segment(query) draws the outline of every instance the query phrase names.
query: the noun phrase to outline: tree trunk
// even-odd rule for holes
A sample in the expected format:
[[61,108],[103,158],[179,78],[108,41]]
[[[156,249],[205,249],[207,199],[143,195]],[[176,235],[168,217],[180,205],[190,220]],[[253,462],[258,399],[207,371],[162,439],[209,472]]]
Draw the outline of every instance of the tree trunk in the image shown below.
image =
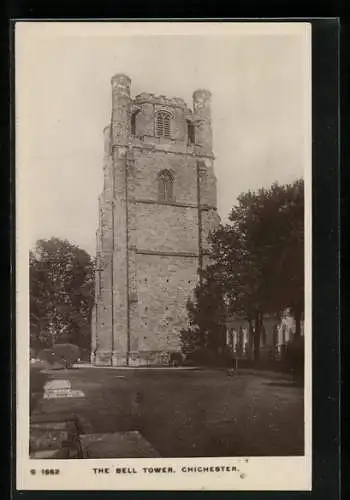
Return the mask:
[[295,308],[294,312],[294,316],[296,324],[296,326],[295,337],[298,338],[301,336],[301,316],[302,314],[300,305],[297,305]]
[[257,312],[255,318],[254,340],[254,361],[259,361],[260,355],[260,339],[262,327],[262,314],[261,312]]
[[51,320],[50,320],[48,329],[49,331],[49,343],[52,348],[55,346],[55,337],[53,321]]
[[248,319],[249,330],[249,334],[248,338],[249,342],[248,343],[249,347],[248,351],[249,355],[249,359],[254,359],[253,353],[254,349],[253,344],[254,346],[254,330],[253,326],[252,319]]

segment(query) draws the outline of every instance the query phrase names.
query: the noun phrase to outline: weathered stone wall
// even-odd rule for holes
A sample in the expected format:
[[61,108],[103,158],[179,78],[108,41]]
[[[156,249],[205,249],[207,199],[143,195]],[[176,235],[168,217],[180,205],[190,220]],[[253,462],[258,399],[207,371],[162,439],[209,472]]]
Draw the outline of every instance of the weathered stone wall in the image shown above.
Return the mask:
[[175,202],[196,206],[197,202],[197,184],[196,161],[192,156],[145,149],[143,150],[138,149],[134,151],[135,160],[134,173],[134,190],[133,195],[135,200],[148,200],[158,202],[158,173],[164,169],[168,169],[172,172],[174,179],[174,194]]
[[137,254],[136,263],[136,268],[138,299],[136,311],[132,316],[130,325],[131,341],[131,351],[171,351],[176,350],[180,347],[179,340],[179,332],[186,326],[188,321],[186,307],[187,300],[191,297],[197,282],[198,257],[190,257],[150,255]]
[[150,103],[145,103],[137,107],[136,115],[135,119],[136,123],[136,130],[135,137],[141,138],[145,136],[154,136],[155,127],[154,124],[154,106]]
[[136,230],[136,244],[138,250],[147,250],[163,252],[175,252],[198,253],[198,212],[196,208],[166,205],[160,206],[155,204],[137,203]]
[[164,105],[156,103],[143,102],[142,104],[137,104],[136,113],[136,127],[135,136],[139,138],[144,138],[145,136],[154,137],[157,135],[155,126],[156,114],[160,111],[166,111],[172,115],[171,124],[171,141],[184,141],[187,137],[187,124],[183,114],[185,114],[183,109],[172,105]]
[[[197,178],[196,160],[191,157],[160,151],[135,150],[133,170],[130,181],[133,185],[129,208],[130,212],[129,225],[136,250],[136,256],[133,280],[136,284],[137,301],[130,305],[130,339],[131,363],[136,364],[161,363],[167,359],[166,354],[180,348],[180,332],[188,323],[186,304],[197,281],[199,243],[198,237]],[[158,174],[164,169],[170,170],[174,178],[174,202],[160,203],[158,199]],[[169,255],[159,255],[165,252]]]
[[211,159],[205,159],[205,161],[201,160],[198,161],[199,166],[200,184],[200,199],[201,205],[206,205],[212,208],[217,206],[217,199],[216,190],[217,192],[216,183],[216,179]]
[[208,238],[210,233],[213,232],[220,222],[220,219],[218,215],[216,210],[212,209],[208,210],[202,210],[201,214],[202,226],[202,247],[203,251],[208,251],[210,246],[209,240]]

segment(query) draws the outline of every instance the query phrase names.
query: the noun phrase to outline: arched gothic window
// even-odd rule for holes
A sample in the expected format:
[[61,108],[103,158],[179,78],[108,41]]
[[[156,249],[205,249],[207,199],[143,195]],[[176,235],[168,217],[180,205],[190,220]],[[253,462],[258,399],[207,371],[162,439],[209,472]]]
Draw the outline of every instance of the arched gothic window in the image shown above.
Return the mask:
[[170,171],[166,170],[162,170],[158,175],[159,196],[159,200],[162,201],[173,201],[174,199],[174,180],[173,176]]
[[171,136],[171,116],[168,112],[162,111],[161,111],[157,113],[156,120],[156,133],[158,137],[162,137],[161,136],[170,138]]

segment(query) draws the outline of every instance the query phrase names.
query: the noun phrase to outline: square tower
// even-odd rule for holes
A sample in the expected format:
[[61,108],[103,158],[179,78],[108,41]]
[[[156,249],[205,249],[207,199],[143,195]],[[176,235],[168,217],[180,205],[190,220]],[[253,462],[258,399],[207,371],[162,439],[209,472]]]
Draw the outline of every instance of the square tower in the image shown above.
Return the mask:
[[131,80],[125,75],[119,74],[112,77],[112,122],[104,129],[104,187],[99,199],[99,222],[97,231],[96,278],[95,302],[92,318],[92,362],[99,365],[123,366],[160,365],[168,363],[170,353],[180,350],[180,331],[188,325],[186,305],[198,281],[198,271],[206,265],[208,250],[208,235],[219,223],[216,198],[216,181],[213,164],[210,91],[198,90],[193,93],[193,110],[189,109],[181,98],[169,98],[144,92],[132,99],[130,94]]

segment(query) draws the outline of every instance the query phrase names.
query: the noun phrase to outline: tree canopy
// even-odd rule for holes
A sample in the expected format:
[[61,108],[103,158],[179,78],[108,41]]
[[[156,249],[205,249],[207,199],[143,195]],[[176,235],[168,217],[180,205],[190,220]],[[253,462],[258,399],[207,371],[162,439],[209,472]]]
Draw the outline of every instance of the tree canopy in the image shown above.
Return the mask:
[[[255,354],[258,358],[263,314],[276,314],[290,306],[296,318],[297,334],[300,334],[300,321],[304,306],[304,181],[298,180],[292,184],[280,185],[276,183],[269,187],[241,194],[229,215],[229,223],[220,226],[210,237],[212,263],[205,272],[208,279],[204,280],[195,292],[195,301],[189,304],[190,319],[195,311],[202,311],[201,324],[197,320],[198,329],[202,328],[206,308],[203,298],[207,296],[210,290],[216,289],[216,293],[224,296],[228,312],[241,316],[253,323]],[[210,326],[214,321],[212,309],[206,323]],[[216,317],[223,316],[220,305]]]
[[48,240],[42,239],[37,241],[35,249],[30,252],[30,325],[31,347],[51,346],[57,343],[68,342],[78,345],[82,348],[89,348],[90,340],[90,320],[94,290],[94,267],[92,259],[86,251],[68,241],[52,237]]

